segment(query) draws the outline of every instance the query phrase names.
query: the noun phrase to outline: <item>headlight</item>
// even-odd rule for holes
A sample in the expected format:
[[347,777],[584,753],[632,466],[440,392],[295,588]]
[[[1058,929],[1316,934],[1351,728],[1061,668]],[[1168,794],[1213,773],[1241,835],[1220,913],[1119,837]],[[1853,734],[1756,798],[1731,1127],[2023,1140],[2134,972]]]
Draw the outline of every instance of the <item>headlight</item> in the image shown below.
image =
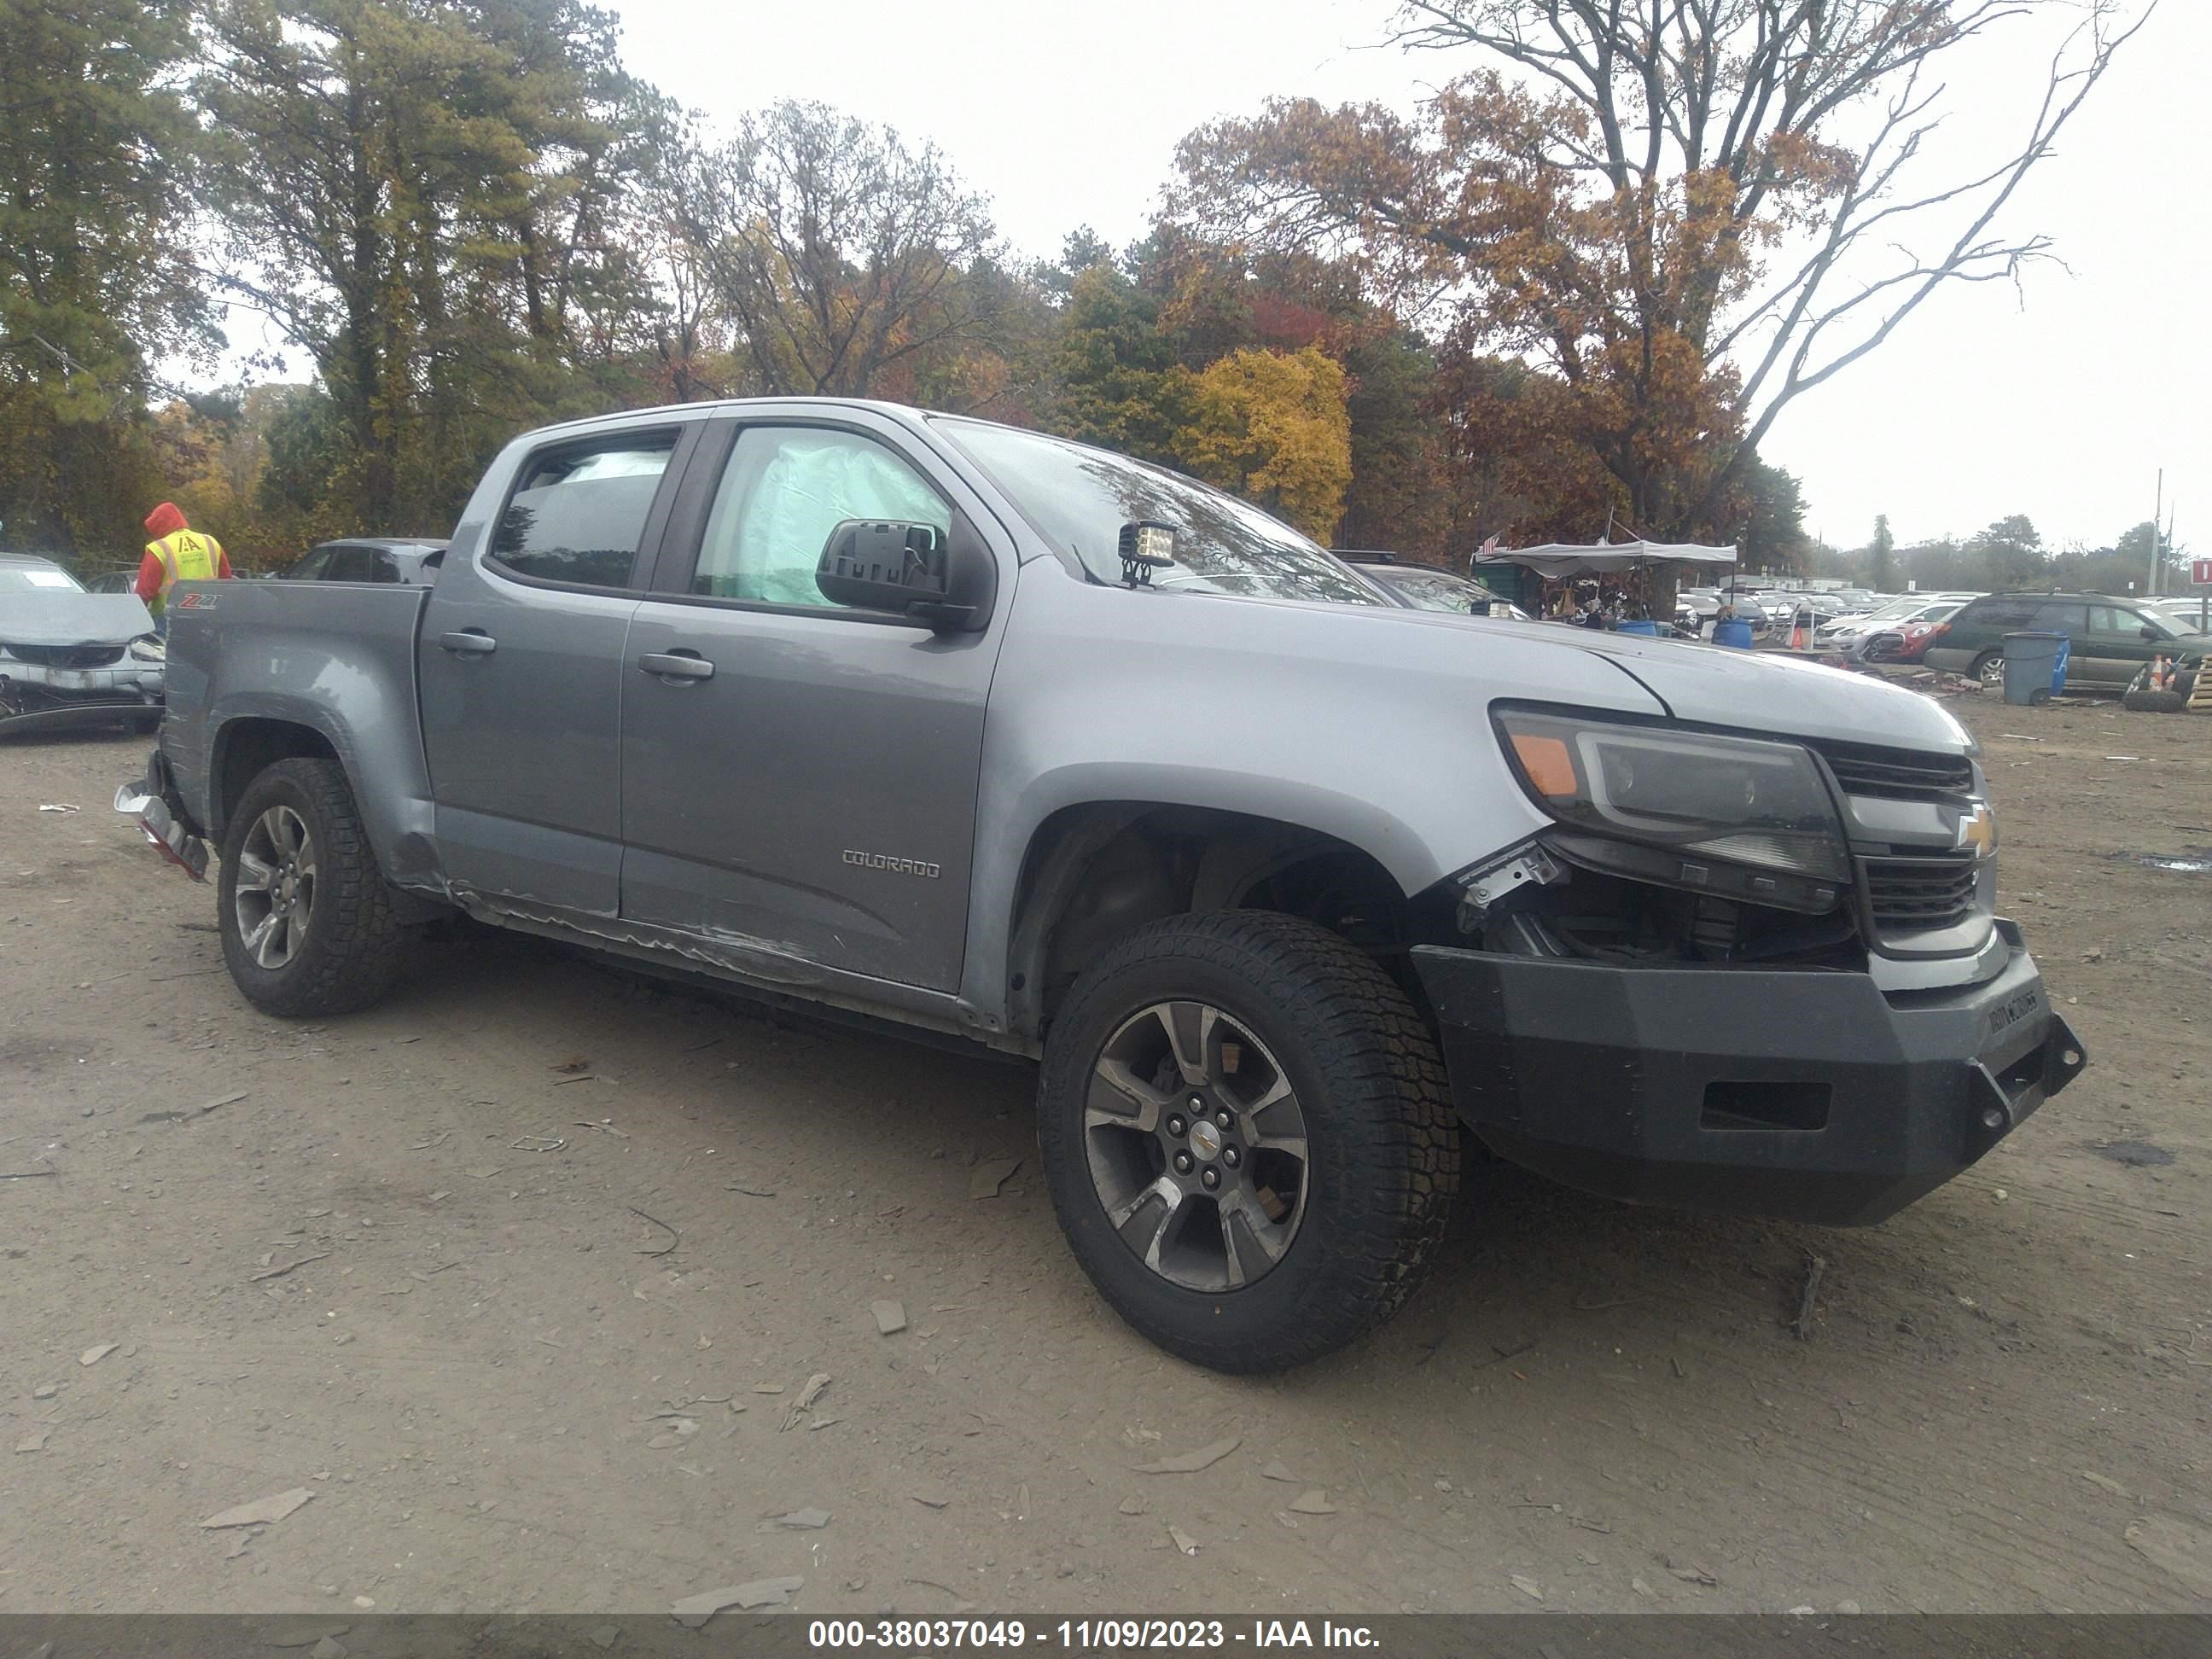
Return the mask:
[[141,638],[131,642],[129,648],[130,656],[139,662],[164,663],[166,659],[165,646],[156,638]]
[[1797,908],[1823,910],[1832,906],[1850,869],[1843,830],[1832,799],[1811,753],[1796,745],[1502,708],[1493,714],[1522,784],[1543,809],[1565,826],[1632,846],[1600,860],[1627,875]]

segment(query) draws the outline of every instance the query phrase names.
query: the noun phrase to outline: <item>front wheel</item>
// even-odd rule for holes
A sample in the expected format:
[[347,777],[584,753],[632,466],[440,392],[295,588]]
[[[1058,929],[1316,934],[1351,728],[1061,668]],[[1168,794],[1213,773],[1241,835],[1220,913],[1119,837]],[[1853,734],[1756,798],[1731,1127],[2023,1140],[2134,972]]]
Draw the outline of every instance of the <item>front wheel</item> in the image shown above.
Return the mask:
[[263,1012],[289,1018],[343,1013],[362,1008],[382,996],[398,974],[407,940],[341,768],[333,761],[301,757],[277,762],[261,772],[245,792],[226,826],[218,884],[218,922],[226,965],[241,992]]
[[1143,928],[1108,952],[1079,979],[1049,1034],[1041,1079],[1039,1135],[1044,1168],[1058,1216],[1079,1261],[1106,1300],[1143,1335],[1183,1358],[1228,1373],[1280,1371],[1340,1347],[1389,1318],[1418,1285],[1441,1235],[1458,1180],[1459,1142],[1442,1068],[1427,1031],[1402,992],[1360,951],[1311,923],[1271,913],[1230,911],[1168,919]]

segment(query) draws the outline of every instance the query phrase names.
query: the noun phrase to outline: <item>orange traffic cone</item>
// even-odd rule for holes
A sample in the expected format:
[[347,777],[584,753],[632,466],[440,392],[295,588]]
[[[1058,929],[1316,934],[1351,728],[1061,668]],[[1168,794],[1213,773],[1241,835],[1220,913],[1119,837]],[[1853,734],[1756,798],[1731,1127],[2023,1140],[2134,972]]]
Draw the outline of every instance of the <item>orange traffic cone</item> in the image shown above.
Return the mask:
[[1805,611],[1802,608],[1793,612],[1793,624],[1790,640],[1790,648],[1794,651],[1801,651],[1809,648],[1810,641],[1808,637]]

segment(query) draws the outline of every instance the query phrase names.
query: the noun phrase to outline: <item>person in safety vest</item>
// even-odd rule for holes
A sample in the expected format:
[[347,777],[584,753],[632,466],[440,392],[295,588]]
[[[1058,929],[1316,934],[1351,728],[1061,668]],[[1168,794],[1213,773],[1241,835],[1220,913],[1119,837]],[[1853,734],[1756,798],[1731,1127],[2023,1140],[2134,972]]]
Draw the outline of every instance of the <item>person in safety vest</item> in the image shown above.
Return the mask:
[[146,546],[134,590],[166,627],[166,603],[170,588],[179,580],[232,579],[234,574],[226,554],[216,538],[191,530],[183,513],[172,502],[163,501],[143,521],[148,533],[156,538]]

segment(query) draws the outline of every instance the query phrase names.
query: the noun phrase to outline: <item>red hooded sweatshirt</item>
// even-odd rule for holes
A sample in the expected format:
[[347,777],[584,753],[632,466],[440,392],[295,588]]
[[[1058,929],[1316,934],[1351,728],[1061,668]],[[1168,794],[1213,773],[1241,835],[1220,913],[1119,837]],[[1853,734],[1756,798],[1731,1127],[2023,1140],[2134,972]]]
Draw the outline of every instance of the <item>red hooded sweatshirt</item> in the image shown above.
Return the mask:
[[[167,568],[161,556],[149,549],[143,556],[134,590],[139,598],[150,603],[161,593]],[[150,538],[156,542],[179,531],[190,528],[184,514],[173,502],[163,501],[144,520],[144,527]],[[207,538],[216,551],[217,579],[230,580],[234,574],[226,553],[213,538]]]

